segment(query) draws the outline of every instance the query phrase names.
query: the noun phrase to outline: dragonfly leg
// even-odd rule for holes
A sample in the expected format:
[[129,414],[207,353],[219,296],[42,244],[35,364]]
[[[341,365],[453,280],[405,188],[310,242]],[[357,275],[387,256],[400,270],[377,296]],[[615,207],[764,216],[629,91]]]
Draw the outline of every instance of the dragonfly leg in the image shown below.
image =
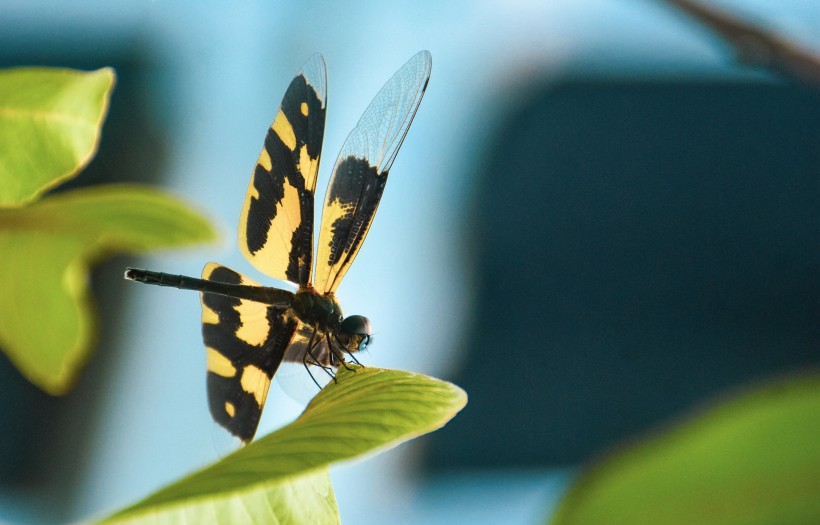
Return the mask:
[[313,350],[315,347],[314,343],[316,338],[316,330],[312,334],[307,346],[302,362],[308,374],[319,389],[322,390],[322,387],[313,375],[309,365],[313,365],[319,367],[335,381],[335,376],[333,372],[319,362],[317,358],[313,354]]
[[[337,350],[337,358],[344,364],[346,369],[351,370],[351,368],[346,365],[344,358],[344,354],[347,354],[353,362],[359,366],[364,367],[354,354],[347,349],[337,338],[336,343],[338,348],[342,349],[341,351]],[[330,344],[329,340],[327,344]]]

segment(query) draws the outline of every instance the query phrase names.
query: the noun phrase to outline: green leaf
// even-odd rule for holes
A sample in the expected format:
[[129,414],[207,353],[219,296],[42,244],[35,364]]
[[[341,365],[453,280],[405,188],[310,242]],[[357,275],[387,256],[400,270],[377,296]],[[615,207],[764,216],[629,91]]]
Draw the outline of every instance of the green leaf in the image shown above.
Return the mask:
[[95,332],[93,310],[87,288],[88,266],[103,256],[119,251],[135,252],[200,243],[214,238],[214,231],[206,219],[175,199],[155,190],[133,185],[111,185],[62,193],[44,199],[24,208],[0,210],[0,275],[3,281],[0,290],[0,347],[26,377],[41,388],[53,394],[67,392],[89,353]]
[[602,461],[583,474],[562,502],[552,521],[553,525],[612,524],[710,524],[714,525],[769,524],[820,524],[820,386],[820,375],[812,374],[765,386],[712,408],[689,422]]
[[[254,442],[224,459],[169,486],[111,517],[105,523],[176,523],[180,516],[208,517],[207,521],[187,520],[191,523],[229,523],[230,508],[240,506],[253,516],[266,516],[258,522],[281,523],[337,523],[338,516],[325,515],[325,520],[289,521],[285,518],[287,510],[302,505],[307,509],[317,507],[316,495],[302,495],[303,476],[326,472],[327,465],[389,447],[440,428],[466,404],[466,394],[455,385],[422,375],[399,371],[357,367],[353,370],[340,369],[335,384],[331,383],[316,396],[299,418],[289,425]],[[267,501],[257,497],[261,490],[266,494]],[[203,506],[208,506],[210,513],[203,512]]]
[[190,500],[185,503],[142,512],[125,513],[110,519],[105,523],[167,525],[187,524],[208,525],[253,523],[331,525],[340,523],[337,505],[327,468],[311,473],[265,484],[256,488],[234,491],[225,491],[216,496]]
[[96,152],[101,126],[107,110],[109,97],[114,81],[114,71],[109,68],[88,72],[60,69],[34,68],[19,68],[0,71],[0,208],[19,206],[35,199],[48,189],[57,185],[72,177],[89,162]]

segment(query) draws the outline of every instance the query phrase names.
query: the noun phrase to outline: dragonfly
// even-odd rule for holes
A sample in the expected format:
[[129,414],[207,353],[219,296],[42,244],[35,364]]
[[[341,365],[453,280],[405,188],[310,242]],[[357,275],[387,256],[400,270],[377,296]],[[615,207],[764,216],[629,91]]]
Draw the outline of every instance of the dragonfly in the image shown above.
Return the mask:
[[343,144],[326,190],[315,260],[313,251],[314,199],[324,135],[327,97],[327,76],[324,58],[318,53],[310,58],[291,82],[268,131],[249,184],[239,220],[238,242],[241,253],[255,268],[267,276],[295,284],[296,292],[262,285],[218,263],[207,263],[200,279],[127,267],[124,278],[137,282],[201,292],[202,333],[206,352],[208,406],[214,420],[246,444],[254,438],[273,376],[284,361],[320,367],[330,374],[365,349],[371,341],[372,323],[363,315],[344,316],[336,291],[358,253],[372,223],[393,164],[428,86],[432,63],[429,51],[421,51],[408,60],[382,87]]

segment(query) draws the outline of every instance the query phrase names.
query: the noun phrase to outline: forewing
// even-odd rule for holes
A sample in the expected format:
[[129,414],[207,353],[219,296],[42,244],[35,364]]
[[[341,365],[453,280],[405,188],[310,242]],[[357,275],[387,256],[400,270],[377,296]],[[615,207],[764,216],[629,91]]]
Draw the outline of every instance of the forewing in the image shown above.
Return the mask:
[[254,169],[240,216],[238,237],[240,250],[257,269],[271,277],[306,286],[310,280],[312,259],[315,185],[321,155],[326,113],[326,72],[324,60],[320,54],[312,56],[291,83],[265,139],[264,146]]
[[[207,357],[207,390],[211,414],[216,421],[234,435],[246,443],[252,439],[256,431],[272,378],[282,361],[289,345],[296,332],[297,322],[285,316],[286,310],[248,300],[234,298],[212,293],[201,293],[203,334]],[[254,281],[218,264],[210,263],[203,270],[202,278],[214,281],[259,286]]]
[[334,292],[358,252],[372,222],[385,186],[390,168],[412,122],[428,83],[431,67],[430,52],[422,51],[414,56],[388,81],[368,107],[358,123],[345,142],[335,165],[324,203],[316,268],[315,285],[320,292]]

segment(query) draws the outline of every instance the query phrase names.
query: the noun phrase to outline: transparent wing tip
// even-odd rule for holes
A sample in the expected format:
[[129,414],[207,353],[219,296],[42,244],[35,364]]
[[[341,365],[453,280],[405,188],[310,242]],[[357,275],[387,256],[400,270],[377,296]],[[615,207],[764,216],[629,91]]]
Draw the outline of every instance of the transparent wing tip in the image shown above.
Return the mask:
[[308,84],[312,86],[321,97],[324,105],[326,98],[327,82],[326,63],[322,53],[315,53],[305,62],[300,71],[306,80]]
[[218,458],[222,459],[235,452],[245,445],[242,441],[215,422],[212,422],[211,426],[211,436],[213,445],[213,449]]
[[427,50],[421,50],[409,60],[410,63],[417,62],[419,65],[419,70],[426,71],[428,76],[432,66],[432,58],[431,53]]

